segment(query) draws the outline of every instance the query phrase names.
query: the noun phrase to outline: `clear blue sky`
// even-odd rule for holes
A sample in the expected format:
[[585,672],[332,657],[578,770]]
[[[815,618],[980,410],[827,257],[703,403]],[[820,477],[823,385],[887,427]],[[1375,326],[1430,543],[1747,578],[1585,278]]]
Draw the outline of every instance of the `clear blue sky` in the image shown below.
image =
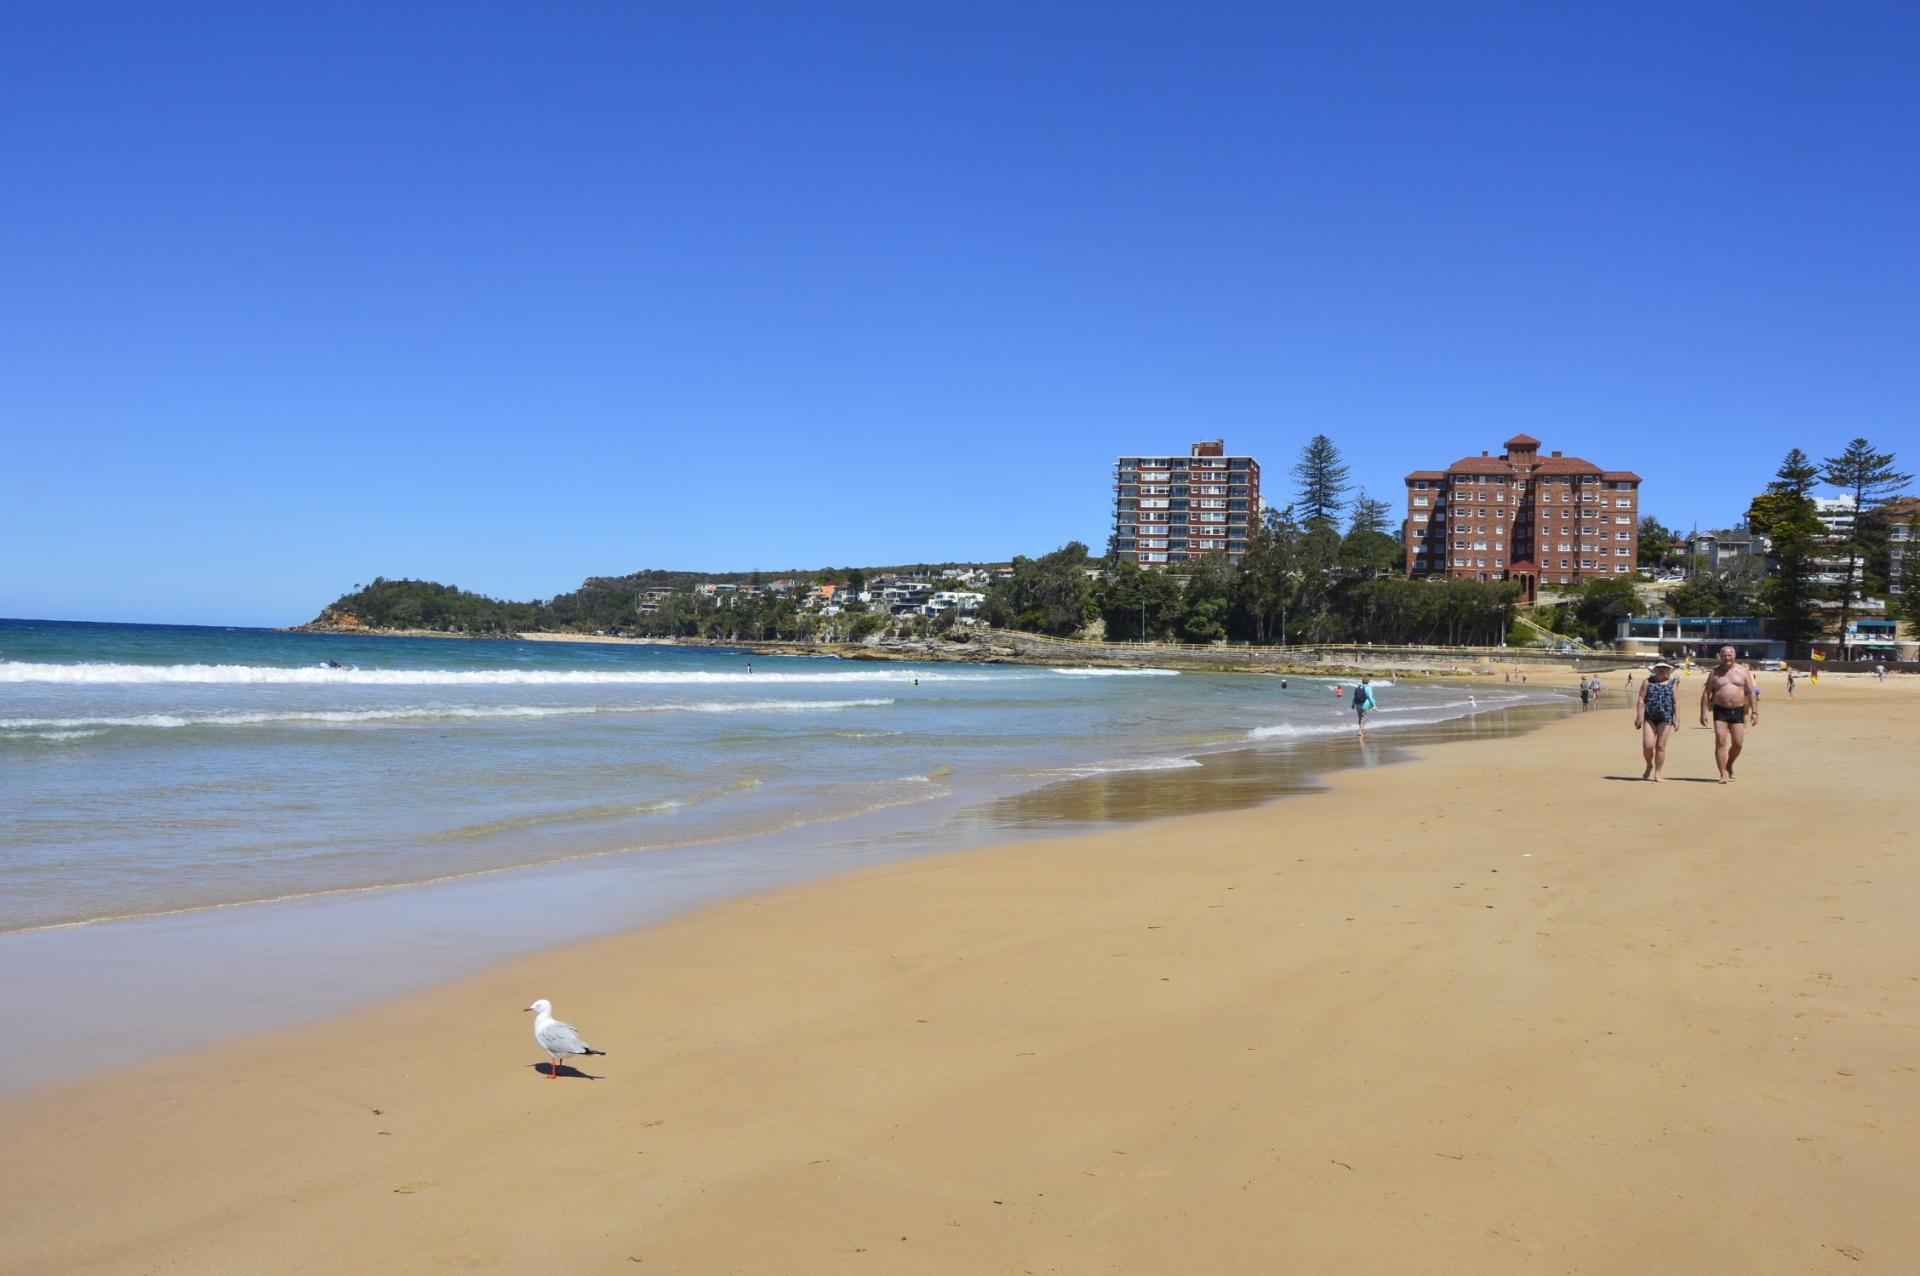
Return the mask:
[[1831,455],[1856,433],[1920,458],[1920,4],[1769,4],[489,4],[12,4],[0,18],[0,615],[275,624],[298,621],[374,574],[424,576],[507,597],[546,597],[594,575],[650,566],[717,569],[1006,556],[1106,538],[1111,458],[1217,436],[1263,460],[1274,499],[1304,438],[1328,432],[1370,491],[1400,501],[1402,475],[1532,432],[1552,447],[1645,475],[1644,509],[1679,526],[1733,521],[1791,445]]

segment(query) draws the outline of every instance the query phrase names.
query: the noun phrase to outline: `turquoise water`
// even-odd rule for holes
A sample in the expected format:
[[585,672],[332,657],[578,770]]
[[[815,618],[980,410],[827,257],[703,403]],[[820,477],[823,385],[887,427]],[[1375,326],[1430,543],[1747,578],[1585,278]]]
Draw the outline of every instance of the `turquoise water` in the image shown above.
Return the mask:
[[[676,850],[676,866],[709,848],[792,829],[812,834],[778,842],[784,856],[831,844],[839,827],[933,833],[989,800],[1093,774],[1191,770],[1203,754],[1351,731],[1350,714],[1328,681],[1237,676],[862,662],[648,646],[375,638],[205,628],[0,621],[0,932],[450,879],[560,861]],[[1521,702],[1523,694],[1387,684],[1381,690],[1380,728],[1433,722]]]

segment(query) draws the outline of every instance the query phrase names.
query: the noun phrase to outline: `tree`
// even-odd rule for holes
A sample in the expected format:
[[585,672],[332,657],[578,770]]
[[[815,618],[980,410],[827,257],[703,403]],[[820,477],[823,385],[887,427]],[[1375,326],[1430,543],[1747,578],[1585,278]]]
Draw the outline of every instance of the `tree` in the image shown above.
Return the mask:
[[1870,511],[1903,488],[1914,477],[1894,469],[1894,453],[1876,453],[1866,438],[1857,437],[1849,443],[1841,456],[1824,459],[1821,476],[1828,484],[1853,496],[1855,503],[1854,534],[1842,541],[1847,559],[1847,570],[1841,596],[1840,633],[1847,632],[1855,589],[1856,568],[1868,548],[1861,540],[1861,521]]
[[1181,628],[1188,641],[1204,643],[1220,642],[1226,638],[1233,588],[1233,570],[1221,558],[1209,556],[1194,564],[1185,589],[1185,611]]
[[1319,433],[1305,445],[1292,471],[1298,485],[1298,505],[1302,522],[1308,530],[1335,529],[1346,503],[1346,494],[1349,489],[1349,468],[1341,462],[1340,452],[1328,436]]
[[1362,488],[1353,500],[1352,515],[1348,531],[1349,537],[1357,532],[1388,533],[1392,523],[1393,509],[1389,502],[1369,497]]
[[1736,570],[1718,572],[1698,572],[1665,596],[1665,604],[1676,616],[1746,616],[1754,614],[1756,603],[1756,583],[1750,575]]
[[989,624],[1020,629],[1057,636],[1073,635],[1096,615],[1092,586],[1086,570],[1089,559],[1087,547],[1076,540],[1036,560],[1018,556],[1012,561],[1013,578],[994,582],[984,606]]
[[1920,511],[1915,511],[1906,522],[1906,542],[1899,575],[1901,612],[1907,620],[1912,636],[1920,639]]
[[1300,570],[1299,555],[1300,534],[1291,507],[1281,510],[1270,510],[1249,531],[1247,546],[1241,558],[1237,578],[1240,607],[1250,621],[1255,641],[1276,640],[1285,645],[1287,613],[1298,591]]
[[1747,519],[1750,530],[1769,539],[1776,572],[1761,587],[1762,610],[1770,616],[1790,655],[1804,652],[1816,631],[1812,578],[1814,556],[1823,539],[1824,530],[1810,494],[1819,473],[1800,448],[1790,450],[1766,491],[1752,501]]
[[1169,636],[1184,616],[1184,596],[1179,583],[1165,573],[1142,568],[1124,556],[1104,581],[1098,602],[1107,638],[1114,641],[1142,641]]
[[1669,546],[1675,534],[1652,516],[1644,516],[1639,524],[1637,558],[1643,568],[1652,568],[1665,565],[1670,556]]
[[1581,586],[1573,602],[1572,613],[1585,637],[1598,642],[1611,642],[1617,632],[1618,622],[1635,614],[1639,607],[1639,599],[1631,579],[1624,575],[1591,580]]
[[1357,575],[1368,577],[1386,574],[1405,561],[1404,549],[1398,541],[1381,531],[1355,528],[1341,542],[1337,561],[1342,568]]

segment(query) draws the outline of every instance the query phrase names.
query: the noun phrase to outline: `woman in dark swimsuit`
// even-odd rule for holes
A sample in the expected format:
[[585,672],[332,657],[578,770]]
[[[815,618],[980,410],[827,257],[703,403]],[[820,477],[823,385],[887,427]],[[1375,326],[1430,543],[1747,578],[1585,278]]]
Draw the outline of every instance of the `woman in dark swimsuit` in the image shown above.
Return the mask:
[[1674,727],[1676,710],[1674,686],[1671,680],[1673,666],[1663,661],[1652,665],[1649,678],[1642,684],[1641,695],[1635,699],[1635,728],[1641,732],[1645,770],[1642,778],[1661,783],[1668,739]]

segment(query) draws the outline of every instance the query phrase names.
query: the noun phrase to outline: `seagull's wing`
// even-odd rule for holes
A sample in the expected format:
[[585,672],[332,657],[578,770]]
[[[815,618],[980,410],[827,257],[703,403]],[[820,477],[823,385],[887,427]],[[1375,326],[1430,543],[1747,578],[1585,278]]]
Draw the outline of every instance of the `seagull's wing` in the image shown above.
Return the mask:
[[588,1053],[590,1048],[582,1039],[573,1025],[560,1021],[554,1021],[538,1033],[539,1043],[553,1055],[575,1055]]

